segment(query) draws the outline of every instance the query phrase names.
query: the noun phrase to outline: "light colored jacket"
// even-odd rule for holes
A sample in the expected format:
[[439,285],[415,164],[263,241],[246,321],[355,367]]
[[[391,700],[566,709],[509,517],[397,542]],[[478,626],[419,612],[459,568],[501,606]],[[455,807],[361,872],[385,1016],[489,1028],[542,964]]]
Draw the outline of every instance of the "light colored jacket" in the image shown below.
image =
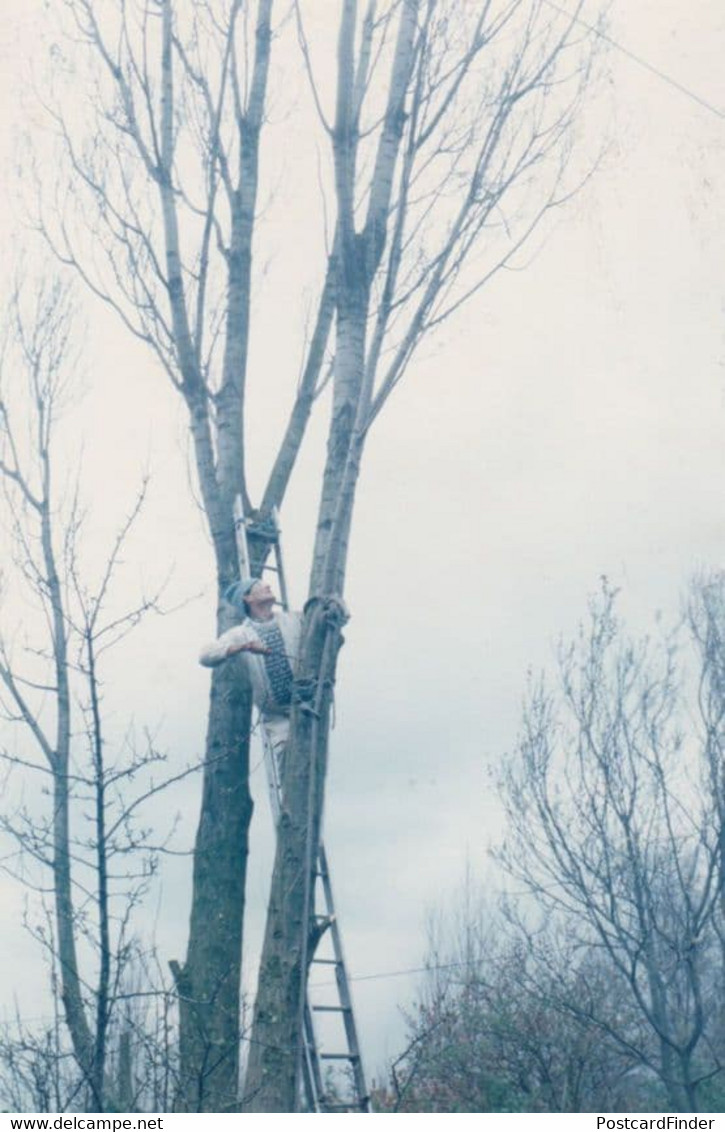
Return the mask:
[[[201,664],[208,667],[214,667],[227,660],[229,647],[261,640],[251,619],[246,618],[241,624],[233,627],[202,649],[199,659]],[[263,655],[245,652],[237,654],[247,666],[251,682],[254,701],[262,713],[277,713],[280,709],[273,703]],[[296,673],[300,644],[302,617],[301,613],[280,611],[274,613],[274,619],[279,627],[292,671]]]

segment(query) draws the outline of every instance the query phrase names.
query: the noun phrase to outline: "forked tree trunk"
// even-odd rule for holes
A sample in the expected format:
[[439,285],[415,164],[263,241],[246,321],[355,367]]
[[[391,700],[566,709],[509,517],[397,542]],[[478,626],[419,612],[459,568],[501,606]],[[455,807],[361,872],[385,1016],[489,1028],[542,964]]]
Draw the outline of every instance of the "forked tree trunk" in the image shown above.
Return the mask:
[[379,142],[364,232],[355,231],[356,160],[359,135],[355,89],[356,0],[344,0],[338,43],[338,89],[333,144],[338,215],[336,245],[336,347],[332,413],[314,550],[310,594],[305,621],[283,785],[283,813],[277,829],[277,845],[254,1014],[244,1104],[250,1112],[294,1112],[298,1108],[308,947],[313,927],[310,904],[323,809],[330,708],[344,616],[340,602],[344,588],[349,539],[375,370],[366,368],[366,335],[370,312],[372,282],[385,246],[392,180],[403,128],[403,107],[413,59],[417,0],[407,0],[401,10],[384,127]]

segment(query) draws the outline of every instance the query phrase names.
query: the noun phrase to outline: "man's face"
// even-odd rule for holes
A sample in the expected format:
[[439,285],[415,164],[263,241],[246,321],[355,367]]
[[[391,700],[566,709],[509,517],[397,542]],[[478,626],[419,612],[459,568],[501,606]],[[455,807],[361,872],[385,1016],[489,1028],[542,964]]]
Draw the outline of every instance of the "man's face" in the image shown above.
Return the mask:
[[258,581],[246,595],[246,600],[251,616],[254,617],[256,613],[270,611],[275,601],[275,597],[270,585],[263,581]]

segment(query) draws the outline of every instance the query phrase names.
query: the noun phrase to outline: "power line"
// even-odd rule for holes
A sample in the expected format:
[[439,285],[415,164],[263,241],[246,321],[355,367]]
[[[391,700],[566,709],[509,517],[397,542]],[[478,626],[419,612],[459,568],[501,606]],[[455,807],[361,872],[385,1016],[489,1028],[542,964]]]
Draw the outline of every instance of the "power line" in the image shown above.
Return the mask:
[[[348,975],[349,981],[354,983],[380,980],[414,974],[421,974],[431,972],[457,969],[462,967],[471,966],[469,961],[458,961],[445,964],[431,964],[413,968],[359,975]],[[332,982],[322,982],[313,984],[315,988],[336,985]]]
[[574,22],[579,24],[651,73],[701,106],[709,110],[721,119],[725,119],[725,110],[719,108],[644,58],[615,40],[601,29],[568,11],[552,0],[543,0],[547,5]]

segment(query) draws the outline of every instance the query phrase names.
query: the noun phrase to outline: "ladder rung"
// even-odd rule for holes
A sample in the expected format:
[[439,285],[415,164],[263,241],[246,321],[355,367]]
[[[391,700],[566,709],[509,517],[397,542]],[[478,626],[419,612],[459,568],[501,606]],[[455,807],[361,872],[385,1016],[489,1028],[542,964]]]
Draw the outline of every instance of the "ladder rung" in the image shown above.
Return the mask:
[[359,1060],[359,1055],[351,1052],[340,1053],[340,1052],[333,1053],[319,1052],[319,1058],[327,1060],[345,1060],[354,1061]]
[[310,962],[314,964],[329,965],[337,965],[339,961],[337,959],[321,958],[313,958]]
[[332,1012],[341,1013],[350,1012],[351,1008],[346,1006],[326,1005],[311,1005],[311,1010],[319,1012]]
[[280,534],[279,527],[268,518],[258,519],[241,515],[240,519],[243,523],[248,534],[255,537],[263,538],[268,541],[275,541]]

